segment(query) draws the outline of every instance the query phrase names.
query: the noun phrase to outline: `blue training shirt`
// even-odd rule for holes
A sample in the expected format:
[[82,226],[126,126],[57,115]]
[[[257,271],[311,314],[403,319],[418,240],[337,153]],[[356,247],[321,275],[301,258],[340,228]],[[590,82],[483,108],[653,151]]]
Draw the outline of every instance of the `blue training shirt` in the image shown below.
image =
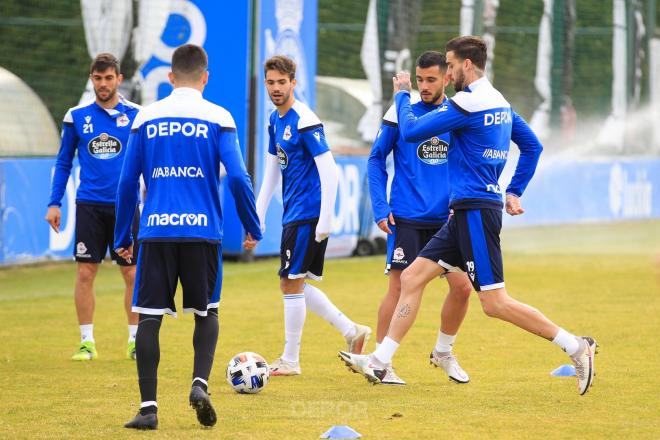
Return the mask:
[[292,223],[310,221],[318,218],[320,214],[321,194],[321,188],[320,179],[314,158],[319,155],[329,151],[321,122],[314,112],[305,104],[297,100],[284,116],[280,116],[276,108],[270,115],[268,128],[269,138],[269,153],[277,156],[282,176],[283,214],[282,224],[286,225]]
[[503,192],[497,183],[508,157],[510,141],[516,142],[520,150],[520,157],[512,180],[506,191],[520,197],[534,174],[543,146],[522,117],[516,114],[502,95],[491,84],[485,76],[472,83],[465,91],[459,92],[444,105],[422,117],[416,118],[411,108],[409,93],[400,91],[395,97],[401,135],[408,141],[423,140],[436,133],[450,131],[452,136],[452,144],[449,150],[449,165],[451,181],[450,207],[457,208],[503,207]]
[[[449,182],[447,161],[450,142],[450,133],[435,135],[420,142],[406,142],[401,135],[398,127],[396,109],[394,104],[386,113],[368,159],[368,173],[370,194],[376,223],[386,219],[391,211],[394,217],[407,223],[424,225],[430,227],[439,227],[447,220],[449,213]],[[387,181],[386,158],[393,151],[394,167],[394,175],[391,187],[389,204],[387,198]],[[414,116],[419,117],[435,110],[440,106],[419,102],[411,105]]]
[[77,150],[80,166],[80,183],[76,196],[76,202],[114,205],[116,196],[118,180],[126,151],[131,125],[141,107],[120,97],[120,102],[112,109],[105,109],[94,102],[69,109],[63,119],[61,146],[57,156],[50,198],[48,206],[61,206],[61,202],[71,171],[74,156]]
[[145,182],[147,194],[140,221],[139,241],[199,241],[218,242],[222,239],[223,223],[219,189],[220,179],[220,162],[225,166],[229,186],[243,225],[255,240],[260,240],[262,236],[255,208],[251,181],[244,164],[238,142],[235,123],[230,113],[223,108],[205,100],[200,92],[193,88],[175,88],[170,96],[146,107],[140,112],[133,125],[125,161],[119,181],[116,208],[115,248],[126,247],[132,242],[131,223],[137,201],[136,191],[141,173]]

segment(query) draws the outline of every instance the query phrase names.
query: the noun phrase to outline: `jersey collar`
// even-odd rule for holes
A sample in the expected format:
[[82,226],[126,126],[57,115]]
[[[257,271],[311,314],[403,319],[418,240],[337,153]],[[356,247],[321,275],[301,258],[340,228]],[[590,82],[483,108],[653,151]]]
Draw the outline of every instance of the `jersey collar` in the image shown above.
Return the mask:
[[199,90],[189,87],[177,87],[172,90],[171,95],[174,96],[184,96],[188,97],[189,96],[202,98],[202,94]]
[[488,79],[484,74],[484,76],[468,85],[466,88],[468,92],[472,92],[486,84],[491,85]]

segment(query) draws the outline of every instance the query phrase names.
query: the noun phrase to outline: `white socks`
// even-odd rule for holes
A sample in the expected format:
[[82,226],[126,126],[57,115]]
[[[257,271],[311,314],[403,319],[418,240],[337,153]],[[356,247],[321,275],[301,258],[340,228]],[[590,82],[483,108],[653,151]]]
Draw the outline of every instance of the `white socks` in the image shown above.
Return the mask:
[[324,292],[317,288],[311,285],[306,283],[303,291],[307,308],[338,329],[341,334],[345,337],[349,337],[354,336],[356,330],[355,323],[345,315],[332,303]]
[[286,361],[295,363],[299,362],[300,342],[301,342],[302,332],[306,316],[306,303],[304,294],[283,294],[284,308],[285,344],[284,351],[281,357]]
[[445,334],[441,331],[439,331],[435,347],[435,351],[438,353],[451,353],[453,345],[456,339],[456,335],[449,335]]
[[128,335],[129,333],[128,339],[128,343],[130,343],[135,341],[138,325],[130,325],[129,323],[128,328]]
[[385,337],[378,347],[373,353],[372,356],[376,358],[374,359],[386,366],[392,363],[392,358],[399,346],[399,343],[388,337]]
[[94,343],[95,342],[93,334],[93,324],[86,324],[84,325],[80,325],[81,341],[82,342],[90,342]]
[[575,355],[578,351],[580,347],[579,342],[576,336],[560,328],[557,334],[552,342],[559,346],[565,352],[570,356]]

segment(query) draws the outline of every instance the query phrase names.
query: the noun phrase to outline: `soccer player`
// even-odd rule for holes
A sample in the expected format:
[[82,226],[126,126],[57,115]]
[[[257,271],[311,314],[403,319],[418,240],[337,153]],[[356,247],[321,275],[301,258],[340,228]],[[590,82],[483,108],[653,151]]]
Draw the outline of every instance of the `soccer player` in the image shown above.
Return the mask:
[[76,195],[75,257],[77,267],[74,297],[81,338],[80,344],[72,359],[78,361],[92,360],[98,357],[93,330],[93,317],[95,308],[94,281],[99,267],[110,247],[111,259],[118,264],[125,283],[124,304],[128,320],[128,345],[126,355],[128,359],[135,359],[135,336],[137,329],[138,315],[131,312],[131,300],[135,277],[135,266],[118,257],[112,246],[115,221],[115,200],[118,180],[126,150],[131,125],[139,110],[139,106],[124,99],[117,91],[123,78],[118,60],[110,53],[101,53],[91,62],[90,75],[96,97],[94,102],[69,109],[64,117],[61,144],[56,162],[46,220],[55,232],[59,232],[61,220],[61,202],[71,171],[73,158],[77,150],[80,167],[80,183]]
[[495,89],[484,75],[486,56],[486,45],[480,37],[466,36],[450,40],[446,46],[448,69],[457,94],[437,111],[417,118],[411,110],[409,92],[411,88],[409,73],[400,73],[393,79],[400,132],[407,141],[419,141],[439,132],[451,131],[452,145],[449,154],[449,168],[452,176],[450,204],[455,213],[425,247],[414,262],[402,275],[401,295],[386,338],[373,354],[360,356],[340,352],[340,357],[350,366],[373,382],[379,382],[403,338],[414,322],[425,286],[433,278],[448,272],[466,271],[478,293],[484,312],[489,316],[506,321],[553,342],[568,354],[575,365],[579,394],[584,395],[593,383],[596,342],[593,338],[576,336],[557,326],[536,309],[511,298],[505,289],[500,241],[503,202],[498,180],[507,159],[510,141],[516,142],[521,152],[515,173],[506,191],[506,210],[511,216],[525,213],[519,200],[535,171],[543,147],[523,119],[515,113],[500,92]]
[[[389,277],[388,291],[381,303],[378,314],[377,344],[381,343],[386,334],[400,295],[402,271],[410,265],[424,246],[446,221],[449,215],[449,186],[447,159],[450,137],[448,133],[437,134],[420,142],[409,143],[402,138],[397,125],[396,108],[394,104],[385,115],[368,161],[369,188],[376,222],[379,228],[388,234],[387,262],[385,272]],[[458,383],[467,383],[470,379],[452,354],[452,348],[459,328],[466,314],[472,289],[469,279],[464,273],[447,273],[446,277],[450,288],[441,312],[441,326],[435,346],[430,357],[430,363],[445,370],[450,379]],[[416,61],[416,79],[422,101],[411,105],[413,113],[418,117],[437,110],[446,100],[444,90],[448,82],[445,54],[434,51],[426,51]],[[406,385],[389,364],[386,369],[387,373],[381,380],[382,384]],[[389,203],[387,199],[387,181],[386,158],[393,152],[394,168]]]
[[179,279],[183,292],[183,311],[195,313],[193,378],[189,401],[202,425],[211,427],[218,421],[208,394],[208,383],[218,336],[218,315],[222,278],[222,248],[223,220],[219,194],[220,162],[225,166],[229,186],[241,221],[247,232],[244,248],[252,250],[261,236],[251,181],[242,159],[233,118],[227,110],[204,99],[202,93],[208,81],[208,59],[205,51],[199,46],[187,44],[176,49],[173,54],[169,79],[174,88],[170,96],[144,108],[133,123],[126,159],[121,174],[117,197],[117,227],[115,233],[115,248],[120,256],[131,260],[133,241],[129,225],[135,211],[136,191],[140,174],[144,177],[147,191],[138,240],[141,244],[138,256],[136,285],[132,309],[140,314],[137,335],[137,364],[141,402],[139,413],[124,427],[139,429],[157,429],[157,370],[160,356],[159,331],[164,313],[176,316],[174,296]]
[[301,371],[299,361],[300,344],[307,308],[334,326],[346,338],[348,352],[361,353],[371,333],[370,327],[354,323],[337,308],[321,290],[305,282],[306,278],[321,280],[325,255],[335,202],[338,182],[337,168],[324,136],[323,126],[317,116],[302,102],[295,100],[294,94],[296,65],[289,57],[275,55],[264,63],[266,89],[276,109],[271,113],[268,127],[269,146],[265,164],[264,178],[257,200],[257,211],[261,220],[261,229],[265,232],[265,218],[268,206],[281,174],[282,178],[283,209],[283,226],[280,251],[281,263],[279,274],[284,307],[285,343],[283,354],[270,364],[270,374],[274,376],[300,375]]

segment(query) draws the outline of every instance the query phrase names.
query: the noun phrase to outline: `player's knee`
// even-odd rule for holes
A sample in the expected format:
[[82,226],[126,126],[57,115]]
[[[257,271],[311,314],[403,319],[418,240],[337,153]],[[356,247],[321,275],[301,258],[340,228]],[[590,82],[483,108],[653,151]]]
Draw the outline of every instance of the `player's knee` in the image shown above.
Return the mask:
[[464,282],[466,283],[461,283],[457,285],[450,286],[450,294],[456,298],[468,301],[469,297],[472,292],[472,285],[468,282]]
[[414,271],[407,269],[402,272],[400,281],[401,283],[401,287],[400,291],[403,293],[405,291],[407,292],[423,290],[426,284],[424,278]]
[[503,309],[504,305],[496,297],[486,294],[482,294],[478,297],[480,297],[482,308],[485,314],[489,317],[496,318],[500,318],[503,314]]
[[90,264],[79,264],[77,271],[77,278],[80,283],[89,284],[93,283],[96,273],[96,267]]

